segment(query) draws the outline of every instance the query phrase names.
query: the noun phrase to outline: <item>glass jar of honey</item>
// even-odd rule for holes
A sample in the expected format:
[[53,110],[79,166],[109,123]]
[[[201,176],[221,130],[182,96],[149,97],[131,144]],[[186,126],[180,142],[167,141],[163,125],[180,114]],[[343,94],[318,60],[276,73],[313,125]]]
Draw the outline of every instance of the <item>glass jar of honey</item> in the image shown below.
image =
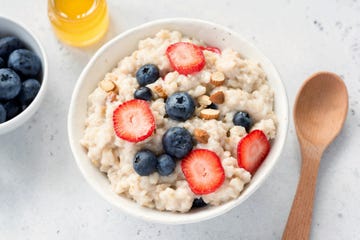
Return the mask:
[[48,0],[48,17],[58,38],[62,41],[73,46],[88,46],[100,40],[104,35],[108,29],[109,21],[108,10],[106,0]]

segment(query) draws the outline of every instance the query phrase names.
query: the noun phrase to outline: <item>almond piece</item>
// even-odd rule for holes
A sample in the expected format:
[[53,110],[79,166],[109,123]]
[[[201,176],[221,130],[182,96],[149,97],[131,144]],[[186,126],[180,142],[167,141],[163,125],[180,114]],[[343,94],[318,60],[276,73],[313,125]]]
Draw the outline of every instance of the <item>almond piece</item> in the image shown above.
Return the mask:
[[208,108],[209,109],[204,109],[200,111],[200,117],[203,119],[208,120],[213,119],[217,119],[219,117],[220,111],[216,109],[212,109]]
[[163,86],[157,85],[155,87],[154,85],[154,90],[159,97],[163,98],[167,98],[167,94],[163,88],[161,87]]
[[197,99],[199,104],[201,105],[199,106],[207,106],[211,105],[212,101],[211,101],[209,96],[205,95],[201,95],[203,96],[198,97],[198,99]]
[[194,131],[194,136],[197,142],[200,143],[206,144],[208,143],[209,135],[206,130],[196,128]]
[[108,92],[113,91],[116,87],[116,86],[112,81],[108,80],[105,80],[101,81],[99,85],[101,89],[102,89],[106,92]]
[[214,85],[215,86],[221,86],[225,81],[225,76],[222,72],[216,71],[218,72],[215,72],[211,74],[211,78],[210,83]]
[[196,116],[200,116],[200,112],[208,106],[204,106],[200,105],[202,106],[196,108],[195,111]]
[[220,104],[224,103],[225,97],[224,93],[222,92],[224,91],[218,91],[216,92],[211,95],[210,96],[211,103],[212,102],[216,104]]

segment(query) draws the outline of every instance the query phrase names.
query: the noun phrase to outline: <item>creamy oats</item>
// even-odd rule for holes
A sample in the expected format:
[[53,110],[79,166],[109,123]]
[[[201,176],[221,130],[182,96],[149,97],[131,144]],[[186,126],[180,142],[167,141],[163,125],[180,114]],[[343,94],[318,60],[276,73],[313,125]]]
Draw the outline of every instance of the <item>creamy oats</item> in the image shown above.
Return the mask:
[[[86,121],[84,135],[80,143],[85,147],[89,159],[102,172],[106,174],[114,191],[121,195],[134,200],[139,204],[146,207],[169,211],[186,212],[190,210],[194,199],[199,197],[192,192],[181,170],[180,161],[178,161],[174,172],[168,176],[161,176],[156,172],[148,176],[140,176],[133,170],[133,158],[140,149],[149,149],[158,154],[163,154],[162,137],[167,129],[176,126],[184,127],[193,135],[196,128],[204,130],[206,140],[198,140],[193,149],[202,148],[213,150],[220,157],[225,174],[225,181],[215,192],[201,196],[208,205],[218,205],[238,197],[246,184],[251,180],[251,174],[244,169],[238,167],[237,158],[237,146],[239,142],[247,133],[243,127],[234,125],[232,120],[236,111],[247,111],[255,122],[251,129],[259,129],[263,131],[269,140],[274,139],[276,135],[277,120],[274,111],[274,93],[267,81],[265,73],[258,63],[244,58],[237,52],[229,48],[224,48],[220,54],[211,51],[203,50],[207,65],[199,72],[188,75],[182,75],[173,70],[165,53],[168,46],[173,43],[180,42],[189,42],[199,45],[206,46],[203,42],[183,35],[177,31],[162,30],[154,36],[140,41],[137,49],[129,56],[123,58],[113,70],[105,75],[103,80],[88,98],[88,113]],[[126,141],[116,136],[113,127],[113,112],[121,103],[133,99],[134,92],[139,86],[135,76],[136,72],[143,64],[152,63],[158,66],[162,77],[148,86],[154,94],[154,98],[150,106],[156,122],[156,130],[153,135],[141,142],[135,143]],[[198,105],[195,111],[195,116],[184,122],[175,121],[165,117],[165,97],[179,91],[184,91],[190,94],[196,101]],[[223,102],[218,105],[218,118],[206,120],[198,117],[202,114],[214,114],[201,112],[210,103],[209,96],[219,91],[223,93],[218,101]]]

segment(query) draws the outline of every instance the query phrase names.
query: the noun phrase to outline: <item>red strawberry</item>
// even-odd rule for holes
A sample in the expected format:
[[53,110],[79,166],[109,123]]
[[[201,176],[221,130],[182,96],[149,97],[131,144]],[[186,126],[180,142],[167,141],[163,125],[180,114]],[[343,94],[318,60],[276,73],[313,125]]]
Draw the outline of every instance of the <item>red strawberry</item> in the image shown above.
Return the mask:
[[134,99],[123,103],[114,110],[113,115],[113,120],[114,128],[115,132],[118,137],[131,142],[138,142],[143,140],[151,136],[155,129],[155,120],[148,103],[146,101],[138,99]]
[[199,46],[193,44],[188,42],[178,42],[171,45],[167,48],[166,53],[171,65],[175,70],[181,74],[189,74],[197,72],[202,70],[205,65],[205,58],[203,53]]
[[200,195],[212,193],[220,187],[224,181],[225,175],[220,159],[217,154],[212,151],[204,149],[195,149],[188,154],[181,162],[182,170],[189,185],[191,189],[195,194]]
[[270,144],[265,134],[260,130],[254,130],[246,136],[239,142],[237,150],[238,156],[238,165],[243,168],[250,172],[251,174],[255,173],[255,172],[264,160],[268,154],[270,149]]
[[213,52],[219,54],[221,54],[221,50],[219,48],[215,47],[207,46],[209,47],[200,46],[200,49],[204,51],[205,50]]

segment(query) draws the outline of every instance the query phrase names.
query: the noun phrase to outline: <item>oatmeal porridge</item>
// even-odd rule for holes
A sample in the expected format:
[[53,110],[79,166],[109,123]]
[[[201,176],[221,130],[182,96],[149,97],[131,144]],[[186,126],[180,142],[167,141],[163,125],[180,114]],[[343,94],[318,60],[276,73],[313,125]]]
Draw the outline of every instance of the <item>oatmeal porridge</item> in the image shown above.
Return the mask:
[[114,191],[118,194],[133,200],[143,206],[160,210],[178,212],[187,212],[194,208],[210,205],[218,205],[237,198],[265,158],[270,148],[270,141],[276,137],[277,120],[274,111],[274,93],[267,80],[265,73],[259,64],[243,57],[237,52],[229,48],[221,49],[207,45],[200,40],[185,36],[177,31],[161,30],[155,35],[140,41],[137,49],[129,56],[123,58],[113,70],[105,75],[97,87],[89,96],[84,135],[81,141],[82,146],[86,149],[89,160],[107,176]]

